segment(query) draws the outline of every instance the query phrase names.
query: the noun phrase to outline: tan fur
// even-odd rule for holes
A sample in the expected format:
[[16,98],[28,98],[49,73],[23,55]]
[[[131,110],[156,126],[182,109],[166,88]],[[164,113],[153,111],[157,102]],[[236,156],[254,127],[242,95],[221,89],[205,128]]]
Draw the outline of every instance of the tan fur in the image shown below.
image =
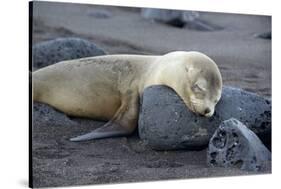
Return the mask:
[[[161,56],[121,55],[110,55],[94,57],[65,61],[37,70],[33,74],[33,97],[34,101],[42,102],[52,106],[68,115],[105,120],[110,120],[107,127],[124,128],[120,135],[130,134],[136,128],[138,115],[138,99],[146,87],[153,85],[166,85],[174,89],[177,94],[181,97],[191,111],[210,117],[214,112],[215,106],[221,95],[222,87],[222,82],[221,75],[217,66],[210,58],[203,54],[198,52],[189,52],[177,51]],[[211,110],[206,114],[206,109]]]

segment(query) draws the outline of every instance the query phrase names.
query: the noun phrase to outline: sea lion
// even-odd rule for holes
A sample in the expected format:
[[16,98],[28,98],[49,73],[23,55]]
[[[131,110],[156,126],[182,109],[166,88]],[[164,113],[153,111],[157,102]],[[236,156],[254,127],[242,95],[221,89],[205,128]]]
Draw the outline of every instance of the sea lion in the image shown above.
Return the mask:
[[161,56],[129,55],[108,55],[64,61],[58,63],[38,70],[32,73],[33,85],[33,100],[48,104],[70,116],[84,117],[102,120],[109,120],[105,125],[87,134],[69,139],[72,141],[79,141],[117,136],[128,135],[132,133],[137,126],[139,103],[139,98],[142,94],[145,88],[152,85],[165,85],[171,87],[182,99],[190,110],[198,114],[209,117],[213,115],[215,107],[221,96],[222,88],[222,80],[220,72],[215,62],[205,55],[199,52],[174,51]]

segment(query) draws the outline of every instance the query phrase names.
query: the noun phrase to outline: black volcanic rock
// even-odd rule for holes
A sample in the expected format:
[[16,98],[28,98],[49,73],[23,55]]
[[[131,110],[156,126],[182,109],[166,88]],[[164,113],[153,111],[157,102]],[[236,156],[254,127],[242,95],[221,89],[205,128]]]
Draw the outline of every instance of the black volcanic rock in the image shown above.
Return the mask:
[[219,127],[214,134],[209,143],[209,146],[207,154],[207,162],[210,166],[231,167],[237,167],[243,170],[252,171],[259,171],[267,169],[270,164],[271,160],[271,154],[256,135],[242,123],[236,119],[232,118],[231,119],[224,121]]
[[84,39],[78,38],[58,38],[56,39],[39,43],[35,45],[32,49],[32,55],[33,53],[32,60],[33,68],[36,69],[44,67],[64,60],[68,60],[86,57],[97,56],[106,54],[103,50],[98,47],[93,43]]
[[180,28],[184,28],[184,27],[192,30],[203,31],[214,31],[223,29],[223,28],[217,25],[211,23],[207,21],[201,19],[199,13],[195,11],[172,10],[164,9],[146,8],[142,8],[144,9],[141,9],[141,15],[143,18],[162,23],[172,26]]
[[164,86],[152,86],[145,89],[141,102],[139,121],[138,127],[140,138],[147,142],[148,145],[155,149],[161,150],[180,149],[201,149],[207,146],[211,137],[222,121],[230,119],[231,117],[238,119],[259,136],[268,146],[270,149],[271,141],[271,101],[261,96],[240,89],[229,87],[223,87],[222,97],[216,107],[214,115],[210,118],[202,117],[195,114],[189,110],[181,99],[171,88]]

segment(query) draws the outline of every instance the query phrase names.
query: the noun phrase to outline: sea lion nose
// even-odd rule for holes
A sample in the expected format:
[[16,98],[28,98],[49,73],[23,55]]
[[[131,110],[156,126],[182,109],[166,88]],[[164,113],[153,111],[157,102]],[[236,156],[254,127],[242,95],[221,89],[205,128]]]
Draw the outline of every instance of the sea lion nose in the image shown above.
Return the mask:
[[204,111],[204,113],[205,115],[211,112],[211,109],[210,108],[206,108]]

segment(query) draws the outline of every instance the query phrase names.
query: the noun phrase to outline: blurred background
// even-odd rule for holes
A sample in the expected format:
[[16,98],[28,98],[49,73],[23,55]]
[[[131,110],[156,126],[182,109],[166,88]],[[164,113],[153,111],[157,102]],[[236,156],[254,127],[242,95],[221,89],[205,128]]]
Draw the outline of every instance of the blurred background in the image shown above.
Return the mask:
[[105,51],[109,54],[163,54],[172,51],[180,50],[189,51],[199,51],[204,53],[211,57],[218,65],[221,71],[224,84],[239,87],[249,91],[257,93],[264,96],[271,97],[271,17],[267,16],[213,13],[207,12],[171,10],[105,6],[68,3],[34,2],[33,7],[33,39],[32,44],[34,45],[47,40],[64,37],[77,37],[89,40]]

